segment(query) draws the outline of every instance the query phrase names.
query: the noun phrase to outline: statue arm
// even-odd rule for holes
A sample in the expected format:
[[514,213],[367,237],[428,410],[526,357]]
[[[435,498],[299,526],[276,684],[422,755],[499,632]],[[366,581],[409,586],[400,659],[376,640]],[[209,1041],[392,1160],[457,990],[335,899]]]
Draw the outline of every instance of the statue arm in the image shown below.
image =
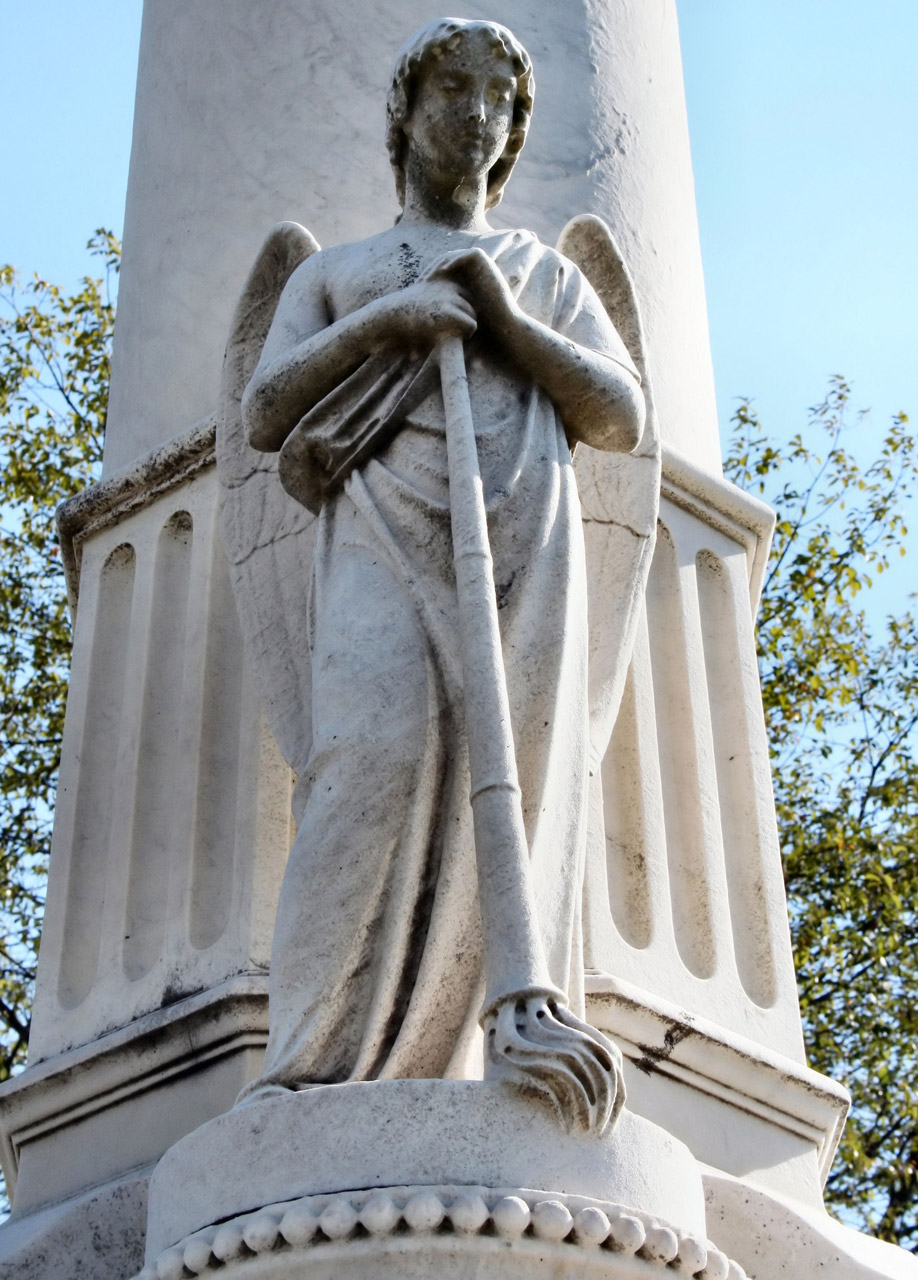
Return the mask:
[[514,362],[538,383],[555,404],[570,441],[581,441],[598,449],[621,452],[631,452],[641,440],[645,417],[645,403],[638,378],[614,357],[581,345],[532,318],[519,308],[515,323],[506,327],[505,345]]
[[295,271],[283,293],[258,364],[242,398],[242,416],[250,445],[262,451],[278,451],[302,417],[363,363],[367,357],[386,347],[428,349],[442,331],[452,331],[467,337],[475,328],[474,312],[456,285],[448,281],[424,281],[393,294],[385,295],[336,320],[330,321],[323,266],[318,254]]
[[614,355],[582,345],[529,315],[521,308],[496,264],[479,248],[452,257],[440,266],[434,276],[458,279],[470,296],[479,322],[498,341],[514,364],[539,384],[555,404],[570,440],[581,441],[598,449],[629,452],[641,441],[645,418],[645,405],[639,379],[634,370]]

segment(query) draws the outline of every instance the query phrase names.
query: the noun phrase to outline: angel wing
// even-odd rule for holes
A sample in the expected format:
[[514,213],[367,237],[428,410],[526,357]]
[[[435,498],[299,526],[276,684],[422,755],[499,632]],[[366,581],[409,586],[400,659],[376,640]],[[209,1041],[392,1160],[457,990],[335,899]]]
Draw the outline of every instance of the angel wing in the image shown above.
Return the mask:
[[647,411],[644,432],[639,446],[630,454],[602,452],[580,445],[574,457],[583,515],[589,585],[591,748],[590,772],[596,772],[608,746],[623,693],[655,542],[660,490],[661,450],[640,314],[633,282],[608,226],[596,215],[582,215],[567,223],[556,248],[577,265],[592,284],[624,342],[641,376]]
[[293,222],[282,222],[270,231],[250,272],[234,314],[223,366],[216,452],[223,536],[244,645],[270,725],[282,752],[296,773],[303,774],[311,743],[311,665],[308,638],[308,596],[315,531],[315,516],[285,492],[278,478],[278,455],[256,451],[246,441],[241,415],[241,396],[257,364],[284,285],[297,266],[320,248],[307,229]]

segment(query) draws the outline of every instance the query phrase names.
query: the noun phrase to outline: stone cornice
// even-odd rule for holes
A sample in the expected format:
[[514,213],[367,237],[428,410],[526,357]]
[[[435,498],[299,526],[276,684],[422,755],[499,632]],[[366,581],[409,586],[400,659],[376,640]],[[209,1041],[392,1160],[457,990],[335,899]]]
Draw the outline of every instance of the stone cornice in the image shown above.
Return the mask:
[[59,506],[56,515],[69,602],[71,611],[75,613],[79,590],[82,543],[95,532],[118,522],[213,464],[215,457],[216,419],[212,415],[129,466],[91,486]]
[[612,1035],[625,1054],[640,1070],[662,1074],[789,1131],[814,1145],[823,1182],[830,1169],[850,1105],[849,1091],[832,1079],[721,1026],[690,1013],[642,989],[606,974],[586,973],[587,1016],[603,1030]]
[[240,975],[208,990],[152,1012],[99,1039],[29,1067],[24,1073],[0,1084],[0,1153],[10,1195],[15,1191],[21,1146],[109,1108],[125,1099],[160,1086],[170,1078],[247,1046],[263,1047],[267,1039],[267,974]]
[[[212,465],[215,459],[216,418],[211,416],[124,469],[90,487],[58,507],[57,518],[70,607],[75,612],[78,597],[82,543],[95,532],[116,523]],[[662,496],[743,545],[747,553],[752,613],[757,610],[775,522],[774,512],[767,505],[728,482],[705,471],[666,444],[663,451]]]

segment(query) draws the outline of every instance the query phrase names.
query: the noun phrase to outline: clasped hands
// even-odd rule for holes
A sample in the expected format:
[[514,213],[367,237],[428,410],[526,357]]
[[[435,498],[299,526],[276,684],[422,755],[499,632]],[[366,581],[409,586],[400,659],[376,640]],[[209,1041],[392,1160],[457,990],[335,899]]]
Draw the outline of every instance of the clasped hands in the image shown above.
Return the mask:
[[431,348],[444,333],[453,333],[465,339],[474,334],[479,327],[485,328],[499,340],[512,341],[512,334],[524,317],[505,279],[491,258],[480,247],[453,252],[440,260],[417,282],[386,297],[387,333],[399,343],[425,350]]

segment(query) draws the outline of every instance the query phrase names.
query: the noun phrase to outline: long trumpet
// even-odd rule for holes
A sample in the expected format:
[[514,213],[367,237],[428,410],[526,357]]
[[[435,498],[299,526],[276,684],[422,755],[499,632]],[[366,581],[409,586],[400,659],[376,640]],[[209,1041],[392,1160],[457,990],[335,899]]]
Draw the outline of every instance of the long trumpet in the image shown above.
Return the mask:
[[466,727],[471,779],[470,789],[484,949],[485,995],[481,1018],[486,1040],[486,1074],[506,1077],[546,1098],[568,1125],[601,1134],[624,1104],[619,1052],[604,1036],[569,1012],[565,994],[552,983],[541,940],[532,887],[501,642],[484,494],[472,416],[462,338],[448,333],[438,340],[438,355],[445,412],[453,551],[458,597]]

